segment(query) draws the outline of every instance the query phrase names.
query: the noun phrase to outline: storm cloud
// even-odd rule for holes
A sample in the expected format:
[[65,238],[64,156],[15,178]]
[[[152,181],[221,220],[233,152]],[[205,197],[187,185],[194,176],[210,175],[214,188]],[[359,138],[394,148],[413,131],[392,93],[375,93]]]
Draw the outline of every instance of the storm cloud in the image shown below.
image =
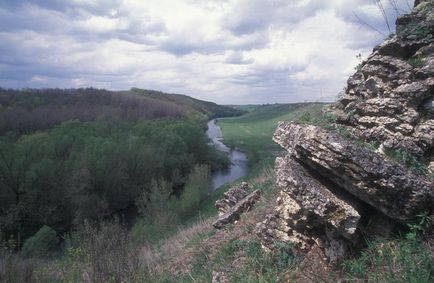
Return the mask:
[[[225,104],[290,102],[307,101],[332,101],[343,88],[347,77],[351,74],[358,63],[357,55],[367,56],[375,45],[382,41],[389,33],[384,20],[373,0],[292,0],[214,0],[209,1],[189,0],[124,0],[22,1],[0,0],[0,86],[6,88],[86,87],[90,86],[117,90],[135,87],[187,94],[199,98]],[[398,0],[396,10],[384,1],[387,15],[392,26],[397,15],[410,9],[410,1]]]

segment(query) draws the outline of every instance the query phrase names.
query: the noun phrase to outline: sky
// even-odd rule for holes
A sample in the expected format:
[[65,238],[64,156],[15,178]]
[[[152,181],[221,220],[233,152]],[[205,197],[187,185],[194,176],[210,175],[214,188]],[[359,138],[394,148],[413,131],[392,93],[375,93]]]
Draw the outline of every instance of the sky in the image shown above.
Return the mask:
[[[389,33],[384,20],[374,0],[127,0],[36,0],[32,1],[0,0],[0,86],[4,88],[69,88],[92,87],[116,90],[125,90],[135,87],[184,94],[222,104],[251,104],[314,101],[334,101],[345,86],[346,80],[360,60],[356,57],[359,53],[365,59],[376,44],[381,43]],[[409,10],[412,0],[382,0],[393,30],[396,15]],[[398,11],[389,4],[396,2]]]

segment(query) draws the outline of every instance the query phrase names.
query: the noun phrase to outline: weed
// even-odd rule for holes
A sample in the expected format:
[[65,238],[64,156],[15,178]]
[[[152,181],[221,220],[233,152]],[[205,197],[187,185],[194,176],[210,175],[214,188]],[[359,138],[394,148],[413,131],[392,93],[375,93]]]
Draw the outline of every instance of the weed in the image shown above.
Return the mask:
[[410,231],[407,235],[407,238],[414,238],[418,235],[423,234],[428,229],[432,226],[432,219],[429,213],[428,214],[427,212],[416,215],[415,219],[412,224],[408,224]]
[[15,243],[11,242],[6,242],[0,241],[0,282],[4,282],[17,283],[25,282],[26,283],[35,282],[34,265],[31,260],[23,259],[22,257],[15,253]]
[[404,150],[400,149],[389,149],[385,150],[386,155],[395,160],[402,163],[408,168],[413,171],[417,173],[422,175],[427,176],[429,171],[427,166],[419,159],[410,153]]
[[420,23],[416,21],[413,21],[403,27],[398,26],[397,33],[399,36],[414,40],[419,39],[425,38],[427,36],[431,33],[431,31],[430,27],[420,25]]
[[356,58],[357,58],[359,62],[357,66],[354,69],[357,71],[361,71],[361,70],[363,66],[362,56],[360,52],[357,56],[356,54]]
[[68,282],[78,282],[82,281],[99,282],[119,282],[134,281],[137,275],[137,271],[145,269],[140,260],[139,251],[132,244],[128,234],[127,230],[116,222],[108,223],[96,224],[85,222],[78,230],[72,233],[67,239],[68,247],[64,257],[60,262],[62,273],[62,279]]
[[356,141],[355,139],[355,143],[371,151],[375,151],[380,147],[380,143],[377,141],[365,141],[361,139],[357,139]]
[[406,238],[392,240],[381,239],[368,243],[368,247],[364,250],[358,258],[345,261],[343,264],[344,276],[349,281],[378,282],[416,282],[420,283],[433,281],[434,268],[430,252],[418,238]]
[[423,66],[423,61],[421,57],[419,56],[415,57],[413,57],[408,60],[408,63],[414,68],[419,68]]

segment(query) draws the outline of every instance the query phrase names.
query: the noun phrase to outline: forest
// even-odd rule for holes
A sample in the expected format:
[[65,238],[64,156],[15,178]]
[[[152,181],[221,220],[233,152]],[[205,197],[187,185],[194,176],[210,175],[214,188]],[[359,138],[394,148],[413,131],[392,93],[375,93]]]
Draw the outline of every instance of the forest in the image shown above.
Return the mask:
[[115,92],[97,89],[45,90],[10,90],[0,89],[0,231],[2,240],[7,241],[17,249],[23,246],[30,254],[38,252],[31,248],[34,234],[43,229],[55,232],[57,238],[87,221],[99,221],[116,218],[127,225],[132,225],[139,216],[141,223],[150,223],[158,217],[158,211],[169,210],[179,219],[193,211],[202,198],[208,194],[210,189],[210,172],[228,165],[228,158],[210,145],[205,133],[206,121],[212,116],[241,114],[240,111],[172,94],[172,100],[164,100],[146,95],[150,92],[142,90]]

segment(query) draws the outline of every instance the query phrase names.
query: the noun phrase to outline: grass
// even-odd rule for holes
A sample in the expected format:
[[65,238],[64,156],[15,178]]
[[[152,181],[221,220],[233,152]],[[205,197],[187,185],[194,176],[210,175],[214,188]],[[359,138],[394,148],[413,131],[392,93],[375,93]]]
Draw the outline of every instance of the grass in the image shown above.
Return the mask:
[[399,162],[415,173],[425,176],[429,178],[434,179],[434,177],[432,173],[430,176],[429,171],[427,165],[418,158],[410,153],[406,152],[405,150],[399,149],[393,150],[389,149],[385,151],[386,155],[395,160]]
[[267,165],[271,164],[276,156],[280,151],[280,147],[275,144],[272,140],[273,134],[277,126],[278,121],[289,120],[296,120],[306,112],[310,112],[314,116],[319,113],[324,104],[308,103],[300,103],[296,104],[282,104],[262,105],[242,116],[233,118],[219,119],[217,123],[222,128],[225,144],[233,148],[238,148],[246,152],[249,160],[249,166],[253,169],[259,165]]
[[247,105],[225,105],[227,106],[236,109],[248,112],[250,112],[255,110],[262,106],[263,105],[249,104]]
[[284,279],[285,271],[294,270],[300,258],[294,254],[292,245],[285,243],[276,243],[276,251],[271,253],[263,251],[261,244],[253,231],[258,219],[263,219],[269,208],[274,205],[275,197],[277,192],[274,182],[274,173],[268,168],[249,180],[253,189],[261,189],[264,195],[250,212],[242,215],[239,222],[228,226],[222,230],[216,230],[212,228],[211,223],[214,218],[212,217],[192,225],[191,227],[180,230],[173,238],[167,240],[159,250],[165,255],[162,259],[161,270],[153,276],[152,281],[157,282],[211,282],[213,272],[222,272],[229,282],[279,282]]
[[411,236],[410,238],[384,239],[379,239],[368,243],[368,247],[359,256],[354,259],[348,260],[343,263],[344,278],[350,282],[405,282],[424,283],[433,282],[434,268],[431,253],[426,245],[420,240]]
[[418,68],[419,68],[423,66],[423,61],[421,57],[417,56],[417,57],[410,58],[408,61],[409,64],[413,66],[411,67]]

